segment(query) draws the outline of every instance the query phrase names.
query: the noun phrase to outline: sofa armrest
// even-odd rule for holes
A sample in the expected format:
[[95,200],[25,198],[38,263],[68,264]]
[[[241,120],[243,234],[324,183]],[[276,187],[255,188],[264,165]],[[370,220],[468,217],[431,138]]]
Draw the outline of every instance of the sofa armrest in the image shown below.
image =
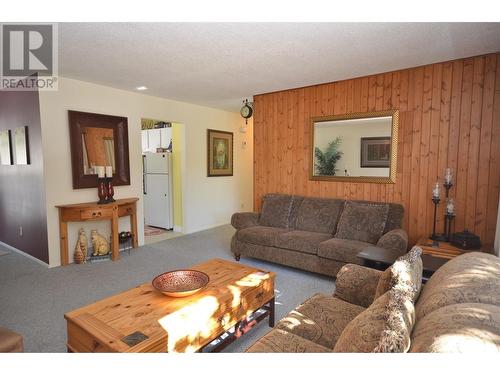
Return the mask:
[[402,229],[393,229],[382,236],[377,243],[377,246],[380,247],[393,250],[398,252],[399,254],[404,255],[407,251],[408,241],[408,237],[406,232]]
[[336,282],[336,287],[334,296],[348,302],[359,306],[368,307],[373,301],[379,278],[382,273],[382,271],[354,264],[347,264],[341,268],[337,275]]
[[24,351],[23,342],[23,337],[19,334],[6,328],[0,327],[0,353],[19,353]]
[[239,213],[234,213],[231,218],[231,224],[234,228],[238,230],[258,225],[258,222],[260,215],[259,213],[249,212],[237,212]]

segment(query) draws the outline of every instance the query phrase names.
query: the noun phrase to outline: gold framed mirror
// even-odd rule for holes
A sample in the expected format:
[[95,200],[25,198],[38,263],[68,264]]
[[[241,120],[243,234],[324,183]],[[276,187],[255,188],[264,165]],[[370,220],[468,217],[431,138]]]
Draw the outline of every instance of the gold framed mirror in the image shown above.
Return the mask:
[[311,118],[311,145],[309,154],[310,160],[310,180],[376,183],[396,183],[399,113],[398,109],[373,112],[357,113],[318,117]]

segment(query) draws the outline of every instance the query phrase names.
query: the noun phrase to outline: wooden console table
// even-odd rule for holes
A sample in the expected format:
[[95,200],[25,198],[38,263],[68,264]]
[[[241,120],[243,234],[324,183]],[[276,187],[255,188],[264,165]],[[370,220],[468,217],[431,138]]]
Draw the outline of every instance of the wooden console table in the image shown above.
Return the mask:
[[70,222],[107,220],[111,220],[111,236],[112,240],[111,247],[111,258],[114,262],[119,259],[118,228],[118,217],[130,216],[131,224],[131,230],[134,248],[138,246],[137,219],[137,210],[136,203],[139,198],[127,198],[125,199],[118,199],[114,202],[106,204],[100,204],[93,202],[55,206],[59,209],[60,244],[61,264],[65,265],[69,264],[67,223]]

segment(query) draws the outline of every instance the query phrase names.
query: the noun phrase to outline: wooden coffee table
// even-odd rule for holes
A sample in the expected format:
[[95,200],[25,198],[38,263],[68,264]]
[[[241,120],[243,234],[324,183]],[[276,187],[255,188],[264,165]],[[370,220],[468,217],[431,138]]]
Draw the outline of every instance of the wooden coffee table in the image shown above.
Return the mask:
[[68,351],[73,352],[193,352],[202,351],[215,339],[220,339],[218,344],[210,346],[214,351],[218,351],[245,333],[258,322],[269,316],[269,326],[274,326],[274,273],[260,270],[234,262],[220,259],[214,259],[189,268],[209,274],[210,280],[206,288],[191,296],[180,298],[167,297],[154,289],[150,283],[146,283],[124,292],[70,312],[64,315],[67,321]]

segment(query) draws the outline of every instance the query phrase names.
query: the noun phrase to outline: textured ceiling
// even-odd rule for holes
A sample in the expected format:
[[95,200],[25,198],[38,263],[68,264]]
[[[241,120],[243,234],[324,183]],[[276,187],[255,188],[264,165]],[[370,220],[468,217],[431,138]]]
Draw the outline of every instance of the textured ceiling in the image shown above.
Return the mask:
[[328,82],[487,53],[500,51],[500,23],[257,23],[59,23],[60,75],[132,91],[142,84],[149,88],[146,94],[238,112],[242,100],[256,94]]

